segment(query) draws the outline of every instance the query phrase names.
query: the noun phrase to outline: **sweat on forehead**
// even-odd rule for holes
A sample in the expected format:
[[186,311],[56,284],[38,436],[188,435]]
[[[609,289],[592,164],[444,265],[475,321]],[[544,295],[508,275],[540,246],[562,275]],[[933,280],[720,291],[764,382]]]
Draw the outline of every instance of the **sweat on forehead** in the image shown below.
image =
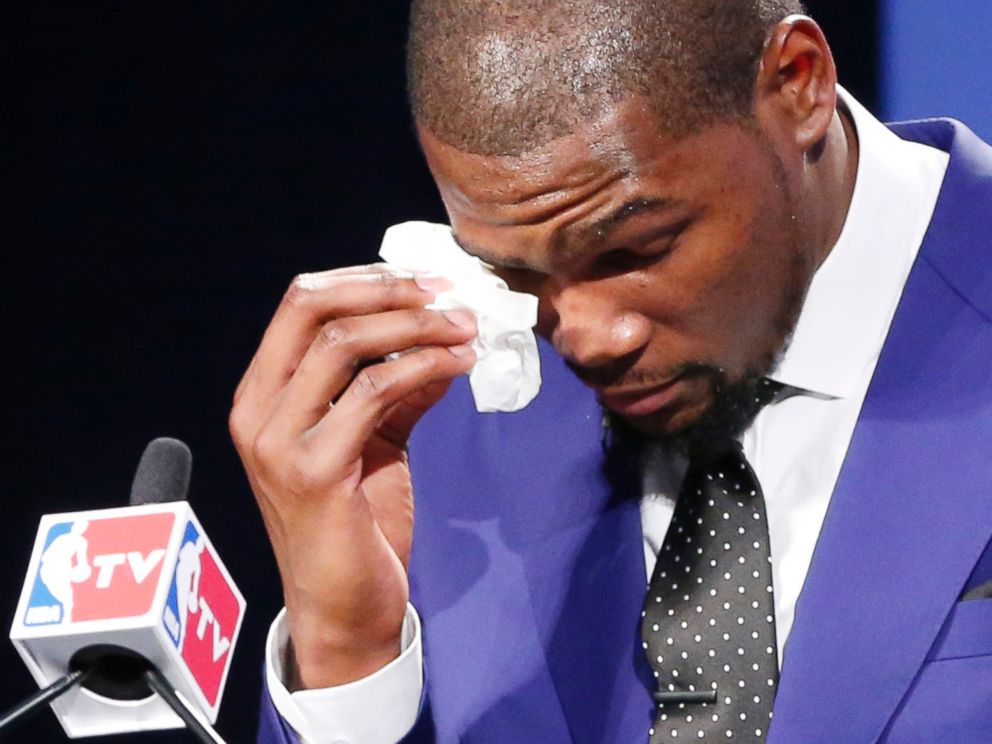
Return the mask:
[[408,51],[408,91],[416,122],[445,142],[467,152],[492,156],[521,154],[575,131],[576,127],[631,96],[646,97],[667,132],[679,136],[714,122],[749,117],[759,60],[770,28],[789,14],[804,12],[800,0],[413,0]]

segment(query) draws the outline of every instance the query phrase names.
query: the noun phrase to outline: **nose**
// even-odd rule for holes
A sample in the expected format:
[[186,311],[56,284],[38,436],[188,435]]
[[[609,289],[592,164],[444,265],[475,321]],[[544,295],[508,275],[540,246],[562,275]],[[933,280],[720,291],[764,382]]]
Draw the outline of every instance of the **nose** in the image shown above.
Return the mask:
[[647,344],[651,333],[651,323],[642,315],[619,306],[614,298],[590,284],[576,284],[559,289],[548,296],[547,301],[554,314],[551,342],[565,359],[588,370],[603,367],[631,354]]

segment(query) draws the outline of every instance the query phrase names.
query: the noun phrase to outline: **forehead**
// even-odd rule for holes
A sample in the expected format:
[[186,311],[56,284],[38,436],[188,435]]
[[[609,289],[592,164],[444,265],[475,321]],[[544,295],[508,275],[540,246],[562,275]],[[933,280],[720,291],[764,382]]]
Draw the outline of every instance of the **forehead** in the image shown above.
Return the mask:
[[625,102],[566,136],[551,141],[519,156],[483,156],[461,151],[439,140],[428,130],[420,127],[419,132],[429,164],[442,187],[462,205],[485,204],[495,206],[545,200],[560,191],[578,189],[603,177],[615,177],[636,172],[639,163],[654,158],[659,150],[673,142],[660,129],[644,102],[634,99]]
[[573,237],[594,238],[621,215],[659,210],[691,200],[714,197],[735,173],[740,177],[753,163],[743,162],[754,155],[751,139],[740,125],[722,124],[679,139],[667,134],[644,101],[631,98],[602,117],[590,122],[571,134],[520,156],[481,156],[460,151],[438,140],[428,131],[420,129],[421,143],[457,236],[464,245],[483,248],[488,256],[520,259],[545,247],[574,243]]

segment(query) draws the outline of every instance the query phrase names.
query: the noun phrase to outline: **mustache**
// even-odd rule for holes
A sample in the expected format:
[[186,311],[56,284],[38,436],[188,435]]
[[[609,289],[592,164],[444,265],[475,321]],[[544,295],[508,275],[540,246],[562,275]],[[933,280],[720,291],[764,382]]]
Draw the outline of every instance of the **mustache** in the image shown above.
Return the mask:
[[684,361],[664,370],[650,369],[639,369],[634,366],[636,360],[618,360],[607,365],[592,368],[584,367],[566,359],[566,366],[585,384],[591,387],[603,389],[648,388],[666,383],[683,376],[706,377],[710,379],[715,392],[722,390],[728,384],[727,375],[723,369],[714,365],[698,361]]

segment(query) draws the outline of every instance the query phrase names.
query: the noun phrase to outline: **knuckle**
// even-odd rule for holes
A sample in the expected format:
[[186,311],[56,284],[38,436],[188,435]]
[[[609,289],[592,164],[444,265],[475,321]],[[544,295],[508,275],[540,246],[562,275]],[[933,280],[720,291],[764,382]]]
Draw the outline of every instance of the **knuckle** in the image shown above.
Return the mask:
[[248,438],[248,417],[242,407],[236,403],[231,409],[228,416],[228,429],[234,443],[240,450]]
[[415,361],[417,366],[417,371],[419,374],[429,376],[438,370],[440,362],[439,353],[430,353],[427,352],[416,355]]
[[289,306],[294,307],[298,307],[304,305],[309,302],[314,290],[314,279],[312,274],[301,274],[294,277],[284,295],[284,303]]
[[246,397],[246,392],[251,384],[255,368],[255,360],[253,360],[239,382],[234,392],[231,400],[232,414],[235,413],[233,409],[240,408]]
[[436,322],[439,312],[432,310],[428,310],[424,308],[419,308],[411,312],[411,321],[416,328],[421,329],[425,328]]
[[394,272],[388,271],[376,275],[380,290],[384,296],[391,299],[396,297],[401,294],[404,284],[403,279]]
[[321,492],[327,487],[327,478],[323,468],[306,458],[296,460],[291,464],[289,476],[290,490],[300,497],[306,496]]
[[388,392],[391,387],[389,380],[382,374],[370,368],[366,368],[361,371],[356,376],[353,383],[356,394],[364,398],[370,399],[383,398]]
[[352,339],[352,334],[346,323],[339,321],[333,321],[323,325],[318,333],[317,340],[321,347],[327,350],[336,350],[349,344]]
[[269,429],[265,429],[256,435],[251,445],[251,453],[254,462],[264,469],[269,470],[273,464],[279,462],[281,453],[281,444],[271,432]]

